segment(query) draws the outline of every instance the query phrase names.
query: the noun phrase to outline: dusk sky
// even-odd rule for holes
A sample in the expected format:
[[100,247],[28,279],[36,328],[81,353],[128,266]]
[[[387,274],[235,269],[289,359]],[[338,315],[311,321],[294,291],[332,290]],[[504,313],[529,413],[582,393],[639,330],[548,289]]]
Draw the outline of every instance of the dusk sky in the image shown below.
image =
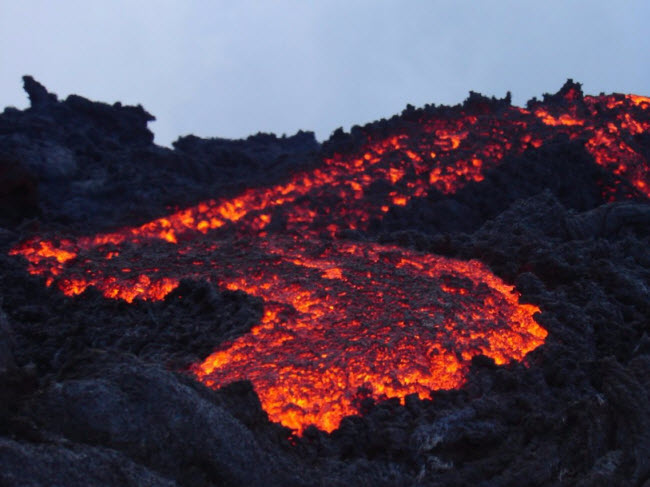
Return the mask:
[[191,133],[204,137],[240,138],[260,131],[291,135],[300,129],[313,130],[322,142],[337,127],[348,128],[401,112],[405,105],[462,103],[470,90],[501,97],[511,90],[514,104],[523,105],[529,98],[558,90],[568,77],[582,83],[585,93],[618,92],[650,95],[650,37],[647,26],[650,15],[650,1],[572,1],[568,0],[522,1],[381,1],[231,1],[151,0],[71,1],[0,0],[0,109],[6,106],[25,107],[29,104],[22,88],[21,76],[29,73],[62,99],[73,92],[97,101],[141,104],[158,119],[150,125],[159,144],[168,145],[179,136]]

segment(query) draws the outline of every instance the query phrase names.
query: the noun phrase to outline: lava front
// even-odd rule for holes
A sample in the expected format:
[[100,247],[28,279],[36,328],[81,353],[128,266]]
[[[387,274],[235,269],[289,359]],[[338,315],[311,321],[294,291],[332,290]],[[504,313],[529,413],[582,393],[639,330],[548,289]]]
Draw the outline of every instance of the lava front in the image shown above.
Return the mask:
[[247,277],[220,278],[223,286],[265,298],[266,304],[262,322],[249,333],[222,346],[194,370],[207,385],[216,386],[244,378],[252,382],[269,417],[299,432],[311,424],[329,432],[337,428],[343,417],[358,413],[359,404],[365,396],[377,399],[402,398],[411,393],[427,399],[432,390],[457,388],[463,384],[472,357],[481,354],[492,357],[498,365],[520,359],[544,342],[547,332],[532,319],[538,307],[518,303],[518,295],[478,261],[459,261],[371,243],[345,243],[318,249],[302,244],[289,245],[282,241],[282,255],[276,254],[272,245],[266,257],[253,263],[232,259],[230,265],[245,269]]

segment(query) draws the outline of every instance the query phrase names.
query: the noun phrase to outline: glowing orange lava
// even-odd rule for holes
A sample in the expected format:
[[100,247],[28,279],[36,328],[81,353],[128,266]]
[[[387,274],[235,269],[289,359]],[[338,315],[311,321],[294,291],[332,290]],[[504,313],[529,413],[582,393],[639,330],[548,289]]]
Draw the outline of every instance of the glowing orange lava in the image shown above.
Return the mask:
[[419,112],[419,119],[402,125],[392,134],[369,130],[365,143],[349,153],[336,153],[324,159],[318,168],[294,174],[280,185],[249,189],[234,198],[207,201],[137,227],[91,236],[53,240],[36,236],[10,251],[27,259],[29,273],[40,275],[71,297],[93,285],[109,298],[162,300],[182,278],[205,278],[227,289],[242,291],[264,299],[266,307],[261,322],[246,335],[223,345],[193,370],[202,381],[215,387],[240,379],[251,380],[270,418],[300,432],[310,423],[332,432],[344,416],[356,413],[363,396],[379,399],[417,394],[426,398],[432,390],[462,386],[472,357],[483,353],[501,364],[520,359],[544,342],[547,333],[532,319],[537,307],[518,303],[518,295],[481,263],[459,261],[370,242],[353,242],[340,239],[342,230],[365,230],[395,207],[404,207],[433,191],[450,195],[469,183],[478,183],[505,158],[541,146],[561,133],[583,142],[596,161],[632,188],[630,196],[650,196],[650,168],[634,136],[649,131],[650,98],[633,95],[585,97],[574,87],[564,91],[561,101],[534,102],[529,109],[499,105],[486,111],[469,107]]
[[[472,357],[481,353],[501,364],[521,358],[544,342],[547,332],[532,319],[538,307],[519,304],[517,294],[478,261],[463,262],[389,246],[345,242],[315,252],[303,244],[283,242],[281,248],[269,247],[268,252],[278,255],[278,259],[262,260],[243,277],[219,280],[229,288],[262,297],[268,302],[261,324],[248,334],[222,346],[194,370],[207,385],[214,386],[245,378],[252,382],[269,417],[299,432],[310,423],[328,432],[337,428],[342,418],[357,413],[362,397],[402,399],[410,393],[426,399],[432,390],[457,388],[462,385]],[[246,259],[234,265],[247,267]],[[293,276],[290,282],[277,276]]]

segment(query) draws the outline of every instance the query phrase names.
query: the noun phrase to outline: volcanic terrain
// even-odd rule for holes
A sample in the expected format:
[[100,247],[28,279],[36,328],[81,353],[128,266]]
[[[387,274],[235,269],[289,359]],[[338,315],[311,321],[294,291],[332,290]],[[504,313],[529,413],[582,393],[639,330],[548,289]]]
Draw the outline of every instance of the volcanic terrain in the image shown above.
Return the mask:
[[571,79],[555,94],[529,101],[525,108],[473,93],[460,106],[407,107],[399,116],[335,133],[321,145],[309,131],[281,137],[261,133],[242,140],[179,138],[170,149],[156,146],[146,124],[154,118],[139,106],[107,105],[73,95],[62,101],[28,75],[23,82],[32,106],[23,111],[7,107],[0,116],[0,377],[0,485],[297,485],[441,486],[650,485],[650,98],[635,94],[586,95]]

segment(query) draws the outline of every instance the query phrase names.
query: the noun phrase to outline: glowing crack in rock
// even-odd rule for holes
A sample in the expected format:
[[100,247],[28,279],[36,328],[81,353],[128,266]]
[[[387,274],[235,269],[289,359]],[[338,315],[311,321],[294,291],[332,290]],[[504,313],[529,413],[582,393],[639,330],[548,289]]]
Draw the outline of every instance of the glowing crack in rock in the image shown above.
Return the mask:
[[[215,388],[241,378],[251,380],[269,417],[301,433],[310,423],[329,432],[336,428],[343,417],[357,412],[362,398],[402,398],[411,393],[426,398],[432,390],[461,387],[473,356],[483,354],[501,364],[520,359],[544,342],[547,333],[532,318],[539,308],[518,302],[518,294],[479,262],[454,260],[401,248],[339,239],[341,230],[365,230],[393,207],[403,206],[433,190],[449,195],[471,182],[481,183],[486,171],[499,165],[504,158],[537,148],[560,134],[582,141],[595,160],[629,188],[629,196],[650,197],[648,163],[633,137],[649,132],[650,98],[633,95],[583,96],[573,87],[563,92],[561,102],[535,102],[527,109],[509,106],[424,112],[406,129],[386,135],[367,134],[367,140],[358,150],[325,158],[319,168],[295,174],[279,185],[248,189],[235,198],[210,200],[139,226],[93,236],[59,238],[33,237],[10,252],[28,259],[28,270],[72,297],[94,285],[108,298],[161,300],[184,278],[207,279],[224,288],[242,291],[264,299],[265,307],[261,322],[246,335],[222,345],[203,362],[192,368],[198,379]],[[603,188],[603,194],[614,194],[615,188]]]

